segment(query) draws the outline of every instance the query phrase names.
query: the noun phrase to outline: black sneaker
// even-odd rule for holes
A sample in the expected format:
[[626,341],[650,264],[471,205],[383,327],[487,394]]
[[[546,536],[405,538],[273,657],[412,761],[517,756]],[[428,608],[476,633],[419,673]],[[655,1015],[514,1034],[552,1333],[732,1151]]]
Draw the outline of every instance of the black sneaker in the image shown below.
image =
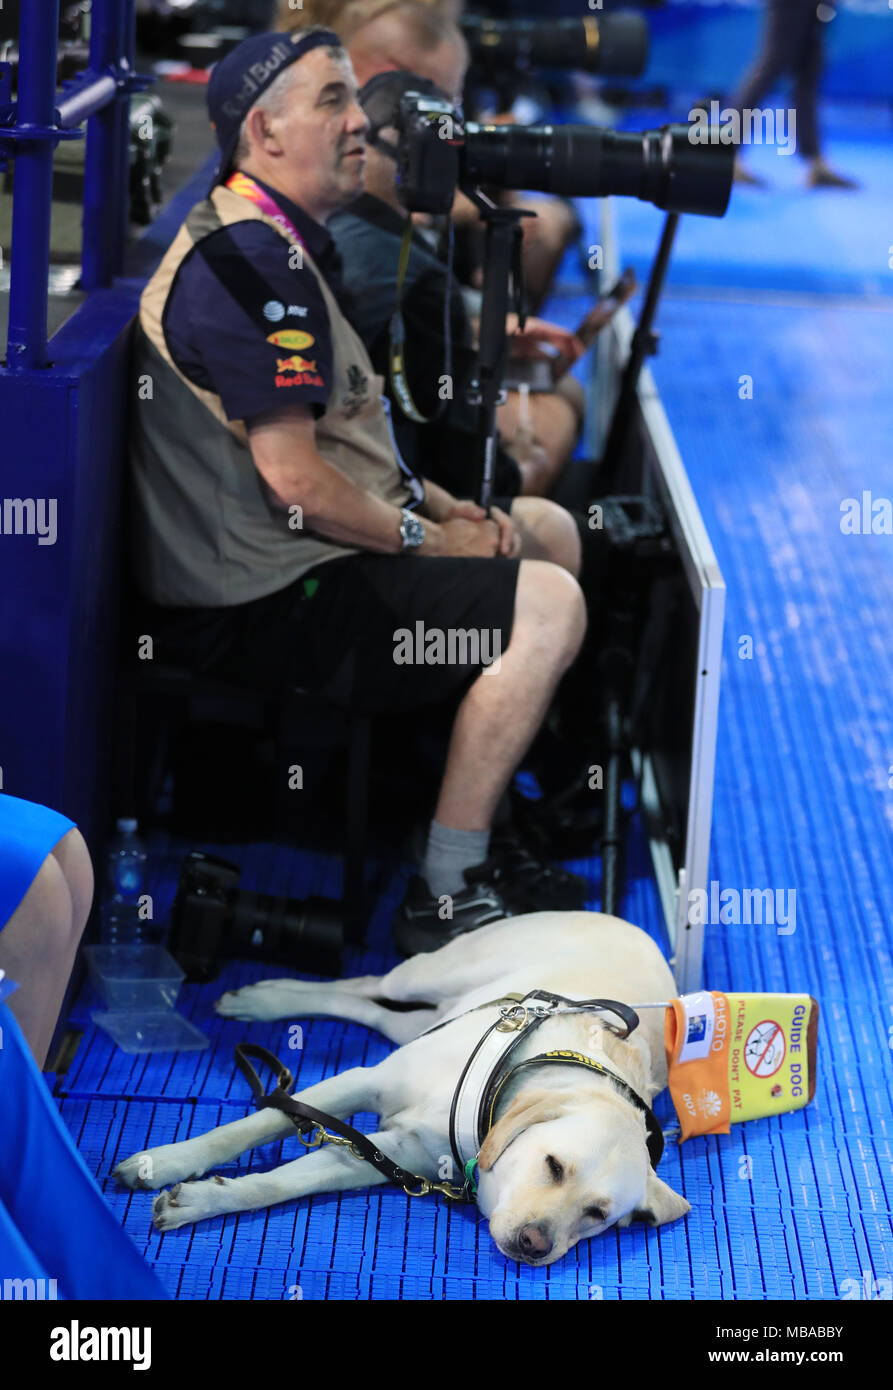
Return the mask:
[[392,921],[392,936],[398,950],[406,956],[434,951],[460,935],[512,915],[511,910],[491,882],[480,876],[482,865],[464,874],[468,887],[451,897],[450,916],[443,918],[444,905],[442,898],[432,895],[426,881],[419,874],[410,877],[404,902]]
[[581,876],[543,862],[529,849],[521,835],[513,827],[495,831],[491,837],[489,858],[482,870],[492,869],[490,877],[514,915],[550,910],[581,910],[592,893],[587,881]]

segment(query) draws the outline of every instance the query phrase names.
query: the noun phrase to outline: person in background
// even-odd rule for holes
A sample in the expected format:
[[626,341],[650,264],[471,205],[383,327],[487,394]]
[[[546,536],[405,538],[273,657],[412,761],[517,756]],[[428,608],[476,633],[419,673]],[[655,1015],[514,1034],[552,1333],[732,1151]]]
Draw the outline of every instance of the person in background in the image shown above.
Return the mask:
[[[453,102],[459,102],[468,64],[467,44],[454,22],[438,5],[412,0],[354,0],[339,6],[335,23],[349,53],[360,87],[378,74],[400,69],[430,78]],[[551,390],[535,391],[523,403],[518,391],[510,391],[498,414],[502,451],[496,472],[504,479],[517,475],[520,483],[507,487],[497,478],[497,493],[514,492],[540,497],[549,495],[569,461],[580,431],[585,402],[582,386],[575,377],[566,374]],[[436,380],[443,319],[442,277],[417,273],[422,261],[428,218],[415,216],[415,245],[406,292],[405,312],[408,334],[419,324],[427,324],[431,333],[414,334],[415,376]],[[457,284],[452,315],[457,377],[450,417],[467,423],[473,413],[465,404],[465,379],[473,363],[477,320],[469,311],[469,295]],[[528,318],[522,335],[512,314],[509,325],[512,354],[536,356],[542,343],[572,361],[584,350],[571,332],[536,318]],[[370,149],[367,168],[366,192],[394,207],[394,165]],[[370,313],[373,307],[365,294],[353,296],[354,322],[368,343],[372,344]],[[454,223],[480,222],[476,207],[460,192],[452,210]],[[438,445],[438,459],[450,450],[445,436]],[[391,311],[396,287],[396,259],[391,277]],[[521,227],[539,222],[541,210],[537,202],[537,217],[524,219]],[[429,245],[428,268],[437,265],[435,249]],[[429,345],[423,361],[419,360],[419,342]],[[436,459],[428,476],[438,478]]]
[[87,847],[74,822],[57,812],[38,804],[0,793],[0,970],[19,986],[7,1001],[40,1068],[45,1065],[77,950],[89,914],[93,893],[93,872]]
[[[768,0],[761,51],[728,107],[739,112],[747,109],[754,110],[782,77],[793,77],[793,106],[796,111],[798,152],[808,163],[807,187],[853,189],[859,186],[857,182],[834,171],[821,155],[817,111],[818,87],[823,64],[822,23],[815,0]],[[746,167],[739,156],[736,166],[736,179],[742,183],[763,187],[765,181]]]
[[[134,518],[132,552],[156,650],[179,664],[274,691],[296,685],[356,712],[399,714],[424,725],[426,706],[458,703],[424,858],[394,923],[395,941],[409,955],[513,912],[494,881],[511,897],[519,887],[489,843],[495,810],[582,643],[586,626],[577,528],[557,506],[547,560],[540,539],[494,507],[491,513],[416,474],[396,451],[380,377],[342,307],[339,259],[325,223],[362,192],[367,125],[350,62],[332,31],[312,29],[247,38],[214,67],[206,98],[222,156],[213,187],[193,208],[143,293],[134,346],[134,375],[150,374],[153,396],[139,399],[131,424]],[[579,905],[586,883],[552,879],[553,906]],[[454,639],[451,651],[407,653],[403,635]],[[549,876],[541,865],[534,888]]]
[[[77,1148],[42,1074],[93,895],[93,871],[84,838],[70,819],[42,805],[0,793],[0,1277],[6,1297],[93,1300],[163,1300],[169,1295],[106,1203]],[[22,1292],[11,1294],[6,1286],[18,1281]]]

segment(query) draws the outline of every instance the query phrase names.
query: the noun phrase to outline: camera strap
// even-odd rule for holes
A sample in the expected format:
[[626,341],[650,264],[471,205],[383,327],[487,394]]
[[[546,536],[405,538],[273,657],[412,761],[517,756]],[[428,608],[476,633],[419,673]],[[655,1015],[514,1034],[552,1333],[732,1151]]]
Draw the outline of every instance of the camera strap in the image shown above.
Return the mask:
[[[460,1186],[444,1182],[435,1182],[406,1170],[382,1153],[368,1136],[337,1118],[293,1098],[289,1093],[293,1083],[292,1073],[273,1053],[260,1045],[241,1043],[234,1048],[235,1064],[247,1079],[258,1108],[277,1108],[287,1115],[295,1125],[299,1139],[308,1147],[317,1147],[325,1143],[332,1143],[347,1148],[357,1157],[371,1164],[391,1182],[398,1184],[411,1196],[423,1196],[432,1191],[438,1191],[455,1200],[470,1200],[471,1196],[467,1182]],[[260,1078],[248,1058],[254,1058],[269,1067],[276,1077],[277,1084],[271,1092],[265,1094]]]
[[405,327],[402,310],[403,292],[412,246],[413,227],[411,215],[408,214],[402,237],[397,275],[395,308],[389,324],[389,372],[392,389],[404,415],[417,424],[432,423],[443,414],[452,392],[452,344],[451,301],[453,274],[453,254],[454,238],[452,218],[448,218],[448,253],[443,322],[444,348],[443,376],[447,377],[450,394],[441,397],[439,405],[430,416],[425,416],[416,405],[410,389],[405,367]]

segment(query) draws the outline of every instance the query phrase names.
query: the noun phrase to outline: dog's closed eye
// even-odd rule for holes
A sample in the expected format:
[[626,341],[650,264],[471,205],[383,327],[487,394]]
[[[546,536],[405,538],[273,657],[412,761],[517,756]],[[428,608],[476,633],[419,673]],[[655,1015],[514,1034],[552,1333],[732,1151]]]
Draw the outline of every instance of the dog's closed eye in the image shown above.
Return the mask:
[[551,1177],[556,1182],[562,1182],[564,1175],[564,1169],[562,1164],[552,1155],[546,1155],[545,1161]]
[[603,1223],[606,1219],[606,1214],[603,1208],[598,1206],[591,1206],[586,1208],[583,1214],[586,1221],[593,1221],[597,1223]]

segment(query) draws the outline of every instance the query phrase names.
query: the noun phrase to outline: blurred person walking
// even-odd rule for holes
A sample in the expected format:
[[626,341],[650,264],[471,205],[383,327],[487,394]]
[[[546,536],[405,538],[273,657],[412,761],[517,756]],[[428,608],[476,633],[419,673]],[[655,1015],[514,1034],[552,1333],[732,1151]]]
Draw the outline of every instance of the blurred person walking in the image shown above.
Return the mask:
[[[809,164],[807,186],[811,188],[828,187],[850,189],[859,187],[857,182],[834,171],[821,155],[817,113],[818,86],[823,64],[822,22],[816,0],[768,0],[761,51],[744,78],[728,109],[741,111],[756,109],[764,97],[782,77],[789,75],[793,78],[793,107],[796,112],[798,132],[798,152]],[[736,180],[749,185],[764,186],[766,181],[745,167],[739,154],[736,164]]]

